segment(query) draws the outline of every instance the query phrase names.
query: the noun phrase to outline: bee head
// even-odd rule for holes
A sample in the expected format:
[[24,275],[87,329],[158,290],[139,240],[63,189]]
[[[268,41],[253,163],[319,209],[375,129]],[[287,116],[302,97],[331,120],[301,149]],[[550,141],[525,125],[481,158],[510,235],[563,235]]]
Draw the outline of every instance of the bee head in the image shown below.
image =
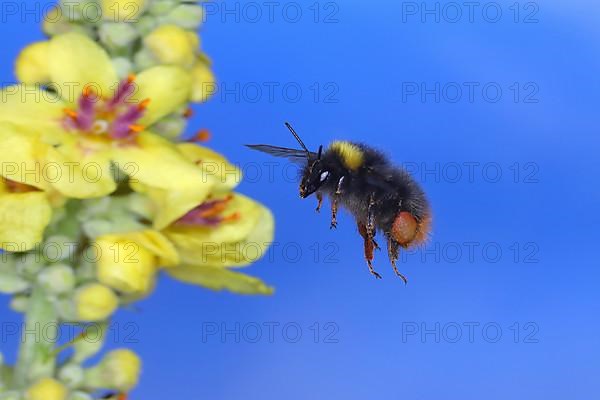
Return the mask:
[[300,197],[305,198],[316,192],[327,180],[330,175],[330,173],[321,161],[322,147],[321,145],[316,159],[309,159],[302,176],[300,187]]

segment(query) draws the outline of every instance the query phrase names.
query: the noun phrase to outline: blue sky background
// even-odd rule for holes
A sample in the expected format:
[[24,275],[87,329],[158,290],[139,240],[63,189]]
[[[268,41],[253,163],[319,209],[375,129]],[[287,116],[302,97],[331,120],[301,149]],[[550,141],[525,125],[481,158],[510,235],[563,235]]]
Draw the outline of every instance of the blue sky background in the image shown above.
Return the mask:
[[[516,18],[513,0],[478,6],[470,23],[467,8],[454,24],[455,10],[441,2],[439,24],[435,15],[406,15],[419,2],[371,1],[317,2],[318,16],[313,1],[278,4],[271,19],[267,8],[256,2],[264,14],[254,22],[256,10],[239,5],[240,14],[224,14],[224,2],[213,3],[202,35],[203,47],[212,56],[222,90],[208,104],[199,106],[190,130],[209,127],[213,134],[212,146],[243,167],[248,178],[239,189],[270,206],[277,218],[276,246],[267,257],[246,270],[277,287],[275,297],[251,298],[207,291],[162,279],[155,294],[135,310],[120,311],[115,329],[122,334],[110,347],[130,346],[144,357],[144,378],[131,399],[280,399],[371,398],[400,399],[538,399],[591,398],[600,391],[600,365],[597,234],[598,218],[598,103],[600,55],[599,4],[589,1],[517,3],[521,13]],[[328,211],[316,215],[313,201],[298,199],[297,185],[284,175],[295,173],[279,160],[247,150],[242,144],[260,142],[289,146],[296,144],[282,125],[287,120],[293,123],[308,145],[314,148],[338,138],[363,141],[385,150],[396,163],[406,163],[427,191],[434,211],[434,233],[426,251],[408,254],[399,268],[410,278],[406,287],[394,276],[384,251],[376,255],[375,268],[385,277],[381,282],[371,278],[363,261],[361,240],[349,215],[342,215],[337,231],[330,231]],[[0,76],[4,84],[13,81],[12,62],[21,47],[42,37],[34,17],[7,17],[0,26],[3,43]],[[1,322],[19,321],[19,316],[0,307]],[[3,352],[12,355],[17,341],[10,338],[1,344]],[[421,85],[433,90],[439,82],[439,102],[431,92],[422,99]],[[299,22],[292,23],[297,8],[303,12]],[[497,8],[503,10],[498,22],[492,24]],[[467,84],[476,87],[470,99]]]

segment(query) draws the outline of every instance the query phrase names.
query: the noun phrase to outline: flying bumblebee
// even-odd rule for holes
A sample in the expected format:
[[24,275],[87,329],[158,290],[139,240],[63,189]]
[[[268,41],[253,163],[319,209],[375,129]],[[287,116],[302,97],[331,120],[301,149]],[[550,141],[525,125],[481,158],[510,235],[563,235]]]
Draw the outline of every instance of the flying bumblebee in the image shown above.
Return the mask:
[[431,223],[431,214],[429,205],[423,190],[404,169],[395,166],[380,152],[364,144],[345,141],[334,141],[325,151],[321,145],[317,152],[309,151],[290,124],[286,122],[287,127],[300,145],[301,150],[268,145],[246,145],[250,148],[279,157],[284,157],[303,166],[300,187],[300,197],[305,198],[314,193],[318,201],[316,212],[320,211],[325,195],[331,200],[331,228],[337,228],[337,214],[339,206],[346,208],[356,219],[358,230],[364,241],[364,253],[370,273],[377,278],[382,278],[373,268],[374,250],[380,249],[375,239],[377,230],[382,231],[387,240],[388,255],[395,273],[407,284],[407,278],[398,271],[396,264],[399,257],[400,248],[406,249],[423,243],[427,238]]

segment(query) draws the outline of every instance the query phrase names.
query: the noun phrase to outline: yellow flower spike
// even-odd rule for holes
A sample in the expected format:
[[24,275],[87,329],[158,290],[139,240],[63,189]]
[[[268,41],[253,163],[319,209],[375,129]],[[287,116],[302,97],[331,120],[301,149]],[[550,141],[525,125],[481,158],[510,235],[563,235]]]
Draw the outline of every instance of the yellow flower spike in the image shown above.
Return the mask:
[[188,159],[194,163],[207,175],[214,176],[217,184],[213,189],[213,193],[221,193],[228,192],[235,188],[242,180],[242,173],[240,169],[232,164],[222,155],[208,148],[191,143],[182,143],[177,145],[180,152]]
[[208,65],[201,61],[197,61],[191,70],[192,88],[191,100],[194,102],[206,102],[216,91],[216,79],[212,71]]
[[145,231],[106,235],[97,238],[95,246],[99,254],[97,269],[97,276],[99,281],[115,289],[128,294],[142,295],[146,294],[152,289],[157,269],[162,266],[167,267],[178,264],[179,258],[173,245],[160,233],[150,230]]
[[187,68],[193,64],[196,51],[195,42],[191,40],[186,30],[175,25],[160,25],[144,39],[144,44],[152,53],[155,58],[162,64],[170,64],[179,65]]
[[15,69],[16,77],[22,82],[27,84],[42,83],[46,83],[50,81],[50,73],[48,68],[49,50],[49,43],[46,41],[33,43],[22,50],[17,59]]
[[126,349],[117,349],[107,354],[99,364],[89,369],[85,373],[84,385],[88,387],[116,390],[120,392],[128,392],[137,385],[141,371],[141,359],[133,352]]
[[147,0],[101,0],[100,2],[103,19],[115,22],[137,22],[147,5]]
[[78,288],[75,294],[75,306],[78,320],[91,322],[102,321],[106,319],[114,313],[118,306],[119,302],[118,298],[114,292],[109,288],[103,285],[95,283],[91,283],[80,288]]
[[44,231],[51,219],[52,211],[50,204],[45,193],[37,191],[33,191],[22,193],[12,193],[4,185],[0,195],[0,248],[9,251],[26,251],[31,249],[41,242]]
[[60,382],[51,378],[43,378],[38,381],[28,388],[25,395],[25,400],[66,400],[68,393],[68,388]]
[[76,103],[85,86],[90,84],[95,87],[99,95],[108,96],[118,82],[118,78],[109,56],[100,46],[88,37],[78,33],[67,33],[53,37],[50,41],[49,53],[53,55],[47,60],[52,81],[60,91],[63,100],[72,104]]

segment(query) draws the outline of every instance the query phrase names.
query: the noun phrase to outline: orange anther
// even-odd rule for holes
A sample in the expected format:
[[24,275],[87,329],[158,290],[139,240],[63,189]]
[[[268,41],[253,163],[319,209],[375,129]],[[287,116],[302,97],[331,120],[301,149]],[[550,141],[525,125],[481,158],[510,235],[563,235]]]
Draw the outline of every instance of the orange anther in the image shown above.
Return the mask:
[[127,400],[128,396],[126,395],[128,394],[123,393],[119,394],[118,399],[119,400]]
[[136,124],[131,124],[133,125],[129,125],[129,129],[133,132],[138,133],[144,130],[146,128],[142,125]]
[[241,218],[241,214],[238,212],[234,212],[234,213],[230,215],[223,218],[223,222],[232,222],[237,221]]
[[65,114],[73,119],[76,119],[78,116],[77,112],[76,112],[73,110],[66,108],[62,110]]
[[127,82],[130,83],[134,82],[135,81],[137,77],[136,75],[132,73],[133,74],[129,74],[127,78]]
[[193,116],[194,112],[192,108],[187,108],[183,114],[183,117],[187,118],[191,118]]
[[151,101],[149,98],[147,98],[140,102],[140,104],[138,106],[139,109],[142,110],[146,108],[147,108]]
[[193,139],[194,141],[203,142],[210,140],[211,136],[210,132],[206,129],[201,129],[194,135]]

